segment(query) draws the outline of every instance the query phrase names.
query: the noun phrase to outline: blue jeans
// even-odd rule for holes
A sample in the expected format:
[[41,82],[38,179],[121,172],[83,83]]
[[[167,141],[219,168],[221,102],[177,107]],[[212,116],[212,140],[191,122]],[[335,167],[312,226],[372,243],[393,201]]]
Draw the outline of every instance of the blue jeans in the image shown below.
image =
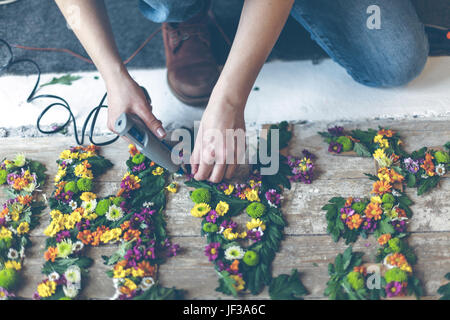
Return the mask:
[[[404,85],[420,74],[427,60],[429,48],[427,36],[414,8],[409,0],[296,0],[291,13],[294,18],[299,22],[310,32],[312,37],[328,54],[332,59],[345,68],[350,75],[358,82],[368,86],[377,87],[392,87]],[[185,21],[199,13],[206,6],[207,0],[140,0],[140,9],[147,18],[155,22],[178,22]],[[380,9],[380,29],[369,29],[366,22],[372,14],[367,12],[368,6],[377,5]]]

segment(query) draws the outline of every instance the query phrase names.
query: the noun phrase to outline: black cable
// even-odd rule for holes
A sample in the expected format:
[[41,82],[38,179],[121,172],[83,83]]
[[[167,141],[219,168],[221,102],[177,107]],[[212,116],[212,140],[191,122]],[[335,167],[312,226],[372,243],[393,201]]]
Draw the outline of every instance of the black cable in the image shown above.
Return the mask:
[[[103,146],[111,144],[118,140],[119,136],[107,141],[99,143],[95,142],[93,139],[95,127],[100,110],[107,107],[107,105],[103,105],[108,93],[105,93],[99,104],[91,110],[83,124],[81,131],[81,139],[78,133],[76,120],[68,102],[60,96],[48,94],[36,95],[38,90],[41,76],[41,71],[39,65],[34,61],[30,59],[23,59],[15,60],[14,57],[11,46],[4,40],[0,38],[0,44],[4,44],[10,57],[5,64],[0,67],[0,73],[4,71],[8,71],[12,66],[25,63],[29,63],[34,66],[37,72],[37,79],[33,89],[27,99],[27,103],[40,99],[55,99],[59,102],[55,102],[47,106],[38,117],[36,125],[39,132],[43,134],[52,134],[57,133],[63,130],[73,122],[73,126],[75,139],[78,145],[83,145],[86,131],[92,117],[91,126],[89,132],[89,139],[92,144],[98,146]],[[63,107],[69,112],[69,116],[67,120],[63,125],[51,130],[45,130],[41,128],[41,121],[47,112],[56,107]]]

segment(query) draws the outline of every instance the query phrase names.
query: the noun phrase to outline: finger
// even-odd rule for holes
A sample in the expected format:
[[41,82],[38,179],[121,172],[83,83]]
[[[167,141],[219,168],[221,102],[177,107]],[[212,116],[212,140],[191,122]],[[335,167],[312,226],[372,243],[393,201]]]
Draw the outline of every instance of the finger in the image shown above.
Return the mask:
[[213,169],[211,174],[208,180],[213,183],[219,183],[223,179],[227,166],[226,164],[216,164]]
[[232,178],[237,167],[237,165],[235,164],[232,164],[228,165],[225,173],[225,177],[226,179],[230,179]]
[[194,176],[195,179],[199,181],[205,180],[209,178],[211,171],[213,170],[214,164],[209,164],[205,162],[202,162],[199,166],[197,173]]
[[151,111],[151,107],[148,103],[147,105],[143,105],[140,107],[134,110],[137,115],[141,118],[154,135],[161,139],[163,139],[166,135],[166,133],[162,125],[161,121],[156,118]]
[[192,154],[190,158],[191,170],[191,174],[195,174],[194,175],[198,172],[199,164],[199,152],[196,150],[200,149],[196,147],[195,146]]

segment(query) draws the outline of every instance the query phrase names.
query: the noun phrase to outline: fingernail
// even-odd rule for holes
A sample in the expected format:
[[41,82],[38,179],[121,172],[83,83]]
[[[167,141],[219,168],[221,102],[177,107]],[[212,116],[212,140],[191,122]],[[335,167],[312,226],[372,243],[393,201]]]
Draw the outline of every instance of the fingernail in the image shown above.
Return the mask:
[[165,130],[162,128],[158,128],[157,131],[158,136],[161,138],[163,138],[166,134]]

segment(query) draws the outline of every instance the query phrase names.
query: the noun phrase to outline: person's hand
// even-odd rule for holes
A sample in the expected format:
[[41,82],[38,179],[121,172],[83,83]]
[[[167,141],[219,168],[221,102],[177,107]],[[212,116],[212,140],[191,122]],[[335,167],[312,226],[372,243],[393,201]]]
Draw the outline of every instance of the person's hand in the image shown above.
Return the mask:
[[161,139],[165,137],[166,133],[160,120],[155,117],[152,112],[152,107],[147,100],[142,88],[126,73],[116,77],[115,77],[113,82],[107,83],[108,101],[108,116],[107,125],[110,130],[114,132],[115,122],[118,117],[123,113],[135,114],[141,118],[146,125],[152,132],[155,136]]
[[194,149],[190,161],[195,180],[208,180],[214,183],[218,183],[224,178],[229,179],[232,177],[238,163],[240,163],[245,155],[245,140],[241,144],[234,139],[226,138],[228,130],[228,135],[233,134],[238,134],[245,139],[245,133],[244,108],[241,106],[234,106],[223,100],[212,97],[202,117],[195,143]]

